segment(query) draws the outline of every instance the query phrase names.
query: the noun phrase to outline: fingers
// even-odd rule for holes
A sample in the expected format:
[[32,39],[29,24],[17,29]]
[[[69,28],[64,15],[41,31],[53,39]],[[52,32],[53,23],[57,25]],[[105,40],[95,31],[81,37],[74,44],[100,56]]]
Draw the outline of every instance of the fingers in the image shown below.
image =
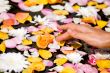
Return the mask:
[[67,33],[69,32],[65,32],[65,33],[57,37],[56,38],[57,41],[61,41],[70,39],[72,37]]
[[77,31],[68,30],[68,32],[70,35],[71,36],[77,39],[83,40],[83,41],[87,40],[87,34],[83,33],[81,33]]
[[70,23],[71,24],[67,24],[59,26],[58,27],[58,28],[63,30],[74,29],[78,26],[77,25]]

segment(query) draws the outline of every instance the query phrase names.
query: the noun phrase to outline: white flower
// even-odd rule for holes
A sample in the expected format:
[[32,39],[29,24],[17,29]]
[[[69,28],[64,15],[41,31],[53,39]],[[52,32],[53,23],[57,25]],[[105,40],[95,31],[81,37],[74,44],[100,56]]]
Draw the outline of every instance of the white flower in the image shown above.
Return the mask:
[[34,21],[30,21],[33,23],[43,24],[42,25],[49,23],[48,22],[50,21],[45,17],[41,17],[39,14],[38,16],[34,16]]
[[106,7],[108,8],[104,8],[103,11],[105,15],[110,15],[110,7]]
[[10,11],[11,5],[9,5],[9,1],[7,0],[0,0],[0,13],[5,12],[7,12],[9,9]]
[[9,32],[8,32],[10,36],[12,36],[20,38],[24,38],[27,33],[27,30],[26,29],[22,27],[22,28],[17,29],[9,30]]
[[66,55],[67,59],[73,63],[78,63],[83,59],[81,55],[79,53],[73,52],[75,53],[71,53]]
[[64,6],[60,5],[52,5],[51,7],[54,9],[63,10],[64,8]]
[[97,14],[98,16],[97,12],[98,10],[94,7],[89,6],[87,7],[81,7],[79,10],[79,14],[80,14],[84,17],[92,17],[97,18]]
[[11,71],[20,72],[25,68],[27,68],[29,64],[29,62],[25,60],[27,59],[20,53],[3,53],[5,54],[1,54],[0,57],[0,71],[5,72],[7,72],[9,69],[9,73],[11,73]]

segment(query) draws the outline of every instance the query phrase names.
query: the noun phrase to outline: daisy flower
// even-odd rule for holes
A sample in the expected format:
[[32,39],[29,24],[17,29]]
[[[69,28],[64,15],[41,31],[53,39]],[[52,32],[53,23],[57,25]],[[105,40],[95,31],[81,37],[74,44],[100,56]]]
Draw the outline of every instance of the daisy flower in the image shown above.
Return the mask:
[[7,0],[0,0],[0,13],[5,12],[7,12],[9,9],[10,11],[11,5],[9,5],[9,1]]
[[25,68],[27,68],[29,64],[29,62],[25,60],[27,59],[20,53],[3,53],[5,54],[1,54],[0,57],[0,70],[1,72],[5,72],[9,71],[11,73],[11,71],[20,72]]
[[9,30],[9,32],[8,32],[10,36],[12,36],[20,38],[24,38],[27,33],[27,30],[23,27],[18,29]]

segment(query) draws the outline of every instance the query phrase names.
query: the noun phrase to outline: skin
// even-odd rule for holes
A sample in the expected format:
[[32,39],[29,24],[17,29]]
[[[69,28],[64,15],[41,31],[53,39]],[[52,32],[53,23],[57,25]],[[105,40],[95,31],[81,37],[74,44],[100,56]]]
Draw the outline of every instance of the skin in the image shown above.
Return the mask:
[[83,40],[83,41],[92,46],[99,48],[110,48],[110,33],[108,32],[106,32],[101,29],[97,27],[93,27],[88,24],[84,24],[78,25],[71,23],[69,24],[58,26],[59,29],[67,31],[65,33],[57,37],[56,38],[57,41],[61,41],[71,39],[75,39],[73,38],[78,39]]

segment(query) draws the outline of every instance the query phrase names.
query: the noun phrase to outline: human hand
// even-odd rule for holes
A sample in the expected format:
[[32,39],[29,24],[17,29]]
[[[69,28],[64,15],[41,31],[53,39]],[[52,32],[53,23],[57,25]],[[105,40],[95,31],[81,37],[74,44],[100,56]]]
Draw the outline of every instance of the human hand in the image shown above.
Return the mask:
[[56,38],[57,41],[61,41],[66,40],[73,38],[79,39],[82,40],[88,44],[95,47],[100,48],[110,48],[110,33],[108,32],[106,32],[99,28],[93,27],[88,24],[77,25],[72,23],[70,24],[69,24],[58,26],[59,29],[65,30],[67,31],[63,34],[57,37]]

